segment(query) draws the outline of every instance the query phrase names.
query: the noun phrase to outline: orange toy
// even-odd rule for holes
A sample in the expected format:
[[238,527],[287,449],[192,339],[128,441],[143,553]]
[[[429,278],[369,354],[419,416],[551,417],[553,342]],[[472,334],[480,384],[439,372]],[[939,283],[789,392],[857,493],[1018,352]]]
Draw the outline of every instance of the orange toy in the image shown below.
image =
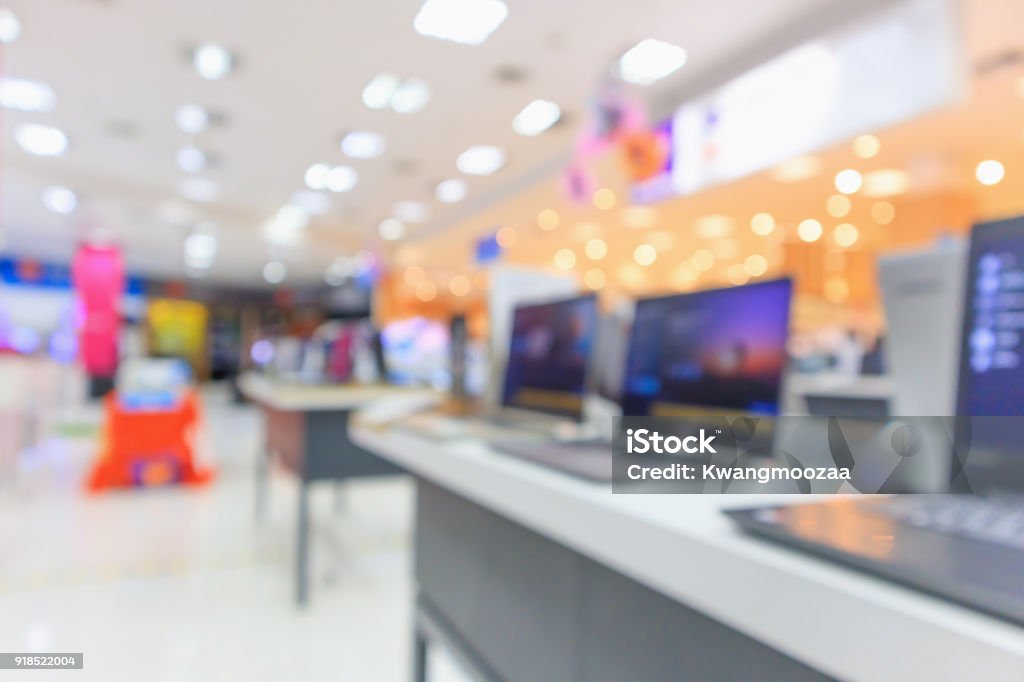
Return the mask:
[[202,408],[194,391],[187,390],[177,405],[168,409],[134,410],[125,409],[118,400],[115,392],[109,393],[104,401],[105,418],[99,458],[94,465],[87,483],[88,489],[94,492],[115,487],[146,487],[178,483],[190,485],[204,484],[212,480],[214,473],[211,469],[198,467],[195,461],[195,438]]

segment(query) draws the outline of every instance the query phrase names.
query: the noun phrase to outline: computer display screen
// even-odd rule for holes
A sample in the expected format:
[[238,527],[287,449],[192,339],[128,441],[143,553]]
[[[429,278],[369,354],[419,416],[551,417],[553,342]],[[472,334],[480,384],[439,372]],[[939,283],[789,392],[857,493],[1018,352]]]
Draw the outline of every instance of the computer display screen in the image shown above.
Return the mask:
[[743,286],[641,300],[637,302],[627,361],[622,407],[625,416],[669,416],[700,412],[715,414],[744,413],[771,415],[778,413],[783,371],[785,367],[792,281],[783,279]]
[[598,305],[596,295],[557,302],[519,307],[514,313],[508,362],[506,368],[503,396],[504,406],[534,410],[577,418],[581,415],[587,370],[594,344],[598,325]]
[[[1010,220],[976,226],[972,234],[967,283],[964,301],[965,306],[958,412],[965,416],[1024,416],[1024,312],[1024,218]],[[1021,440],[1014,434],[1009,442],[1018,450]],[[1023,420],[1004,420],[1005,425],[1018,424]],[[977,432],[974,438],[989,437]],[[999,434],[988,434],[999,440]]]

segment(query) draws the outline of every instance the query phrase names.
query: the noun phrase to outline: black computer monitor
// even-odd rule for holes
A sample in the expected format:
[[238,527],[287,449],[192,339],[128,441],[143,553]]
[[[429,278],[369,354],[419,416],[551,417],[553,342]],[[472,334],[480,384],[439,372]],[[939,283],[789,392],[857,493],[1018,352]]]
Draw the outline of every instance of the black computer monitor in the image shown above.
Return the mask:
[[957,403],[958,416],[971,419],[958,420],[958,426],[969,427],[969,434],[961,428],[959,438],[969,438],[969,459],[971,482],[986,488],[996,484],[1019,489],[1024,485],[1024,457],[1020,448],[1024,440],[1024,217],[974,226],[971,237],[965,293]]
[[506,367],[502,401],[504,406],[542,412],[579,419],[582,414],[587,372],[592,353],[599,321],[597,296],[589,295],[571,299],[535,305],[519,306],[514,312],[508,361]]
[[622,399],[622,408],[624,416],[778,415],[783,373],[785,368],[792,283],[788,278],[741,286],[638,300],[629,346]]

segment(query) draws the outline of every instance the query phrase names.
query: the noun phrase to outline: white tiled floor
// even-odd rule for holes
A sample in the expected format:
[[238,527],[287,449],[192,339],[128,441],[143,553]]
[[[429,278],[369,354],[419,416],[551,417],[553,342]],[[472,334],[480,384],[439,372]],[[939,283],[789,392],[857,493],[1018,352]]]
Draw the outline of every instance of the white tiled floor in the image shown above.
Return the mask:
[[[339,510],[330,486],[313,491],[313,592],[310,606],[301,612],[293,604],[293,553],[296,488],[289,476],[273,476],[268,518],[260,525],[253,520],[253,466],[261,426],[256,411],[231,406],[221,393],[206,395],[208,442],[220,474],[207,488],[127,491],[91,496],[81,491],[92,447],[90,437],[53,437],[21,457],[15,484],[0,488],[0,651],[85,652],[84,672],[33,671],[30,680],[63,679],[115,681],[162,680],[405,680],[409,678],[411,581],[409,562],[412,487],[407,480],[394,479],[348,484]],[[433,666],[433,679],[459,677],[448,661],[439,657]],[[0,671],[0,681],[18,678],[19,673]]]

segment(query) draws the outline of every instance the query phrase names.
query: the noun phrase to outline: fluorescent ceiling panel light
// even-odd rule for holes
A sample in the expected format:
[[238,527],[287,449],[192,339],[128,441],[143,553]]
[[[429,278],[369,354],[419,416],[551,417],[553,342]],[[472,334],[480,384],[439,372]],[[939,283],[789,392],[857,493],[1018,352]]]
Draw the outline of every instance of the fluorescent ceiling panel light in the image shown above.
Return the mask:
[[435,189],[435,198],[443,203],[456,203],[464,199],[468,192],[467,184],[462,179],[450,179],[439,183]]
[[208,111],[202,107],[196,104],[182,104],[175,111],[175,119],[178,126],[183,132],[190,134],[199,134],[206,130],[210,123],[210,115]]
[[358,173],[352,168],[348,166],[335,166],[330,171],[327,177],[326,183],[326,187],[333,192],[340,193],[350,191],[356,184],[358,180]]
[[234,65],[234,57],[224,46],[216,43],[204,43],[197,46],[193,52],[192,57],[193,66],[198,74],[203,78],[209,80],[219,80],[227,76],[231,71]]
[[400,84],[400,80],[396,75],[389,73],[381,73],[374,78],[364,89],[362,93],[362,99],[364,104],[368,107],[374,109],[383,109],[388,107],[395,92],[398,88]]
[[17,16],[10,10],[6,8],[0,8],[0,42],[5,44],[13,42],[20,36],[22,29],[21,23]]
[[880,169],[864,174],[862,193],[867,196],[877,198],[903,194],[910,190],[911,182],[911,177],[908,172],[897,169]]
[[42,195],[42,200],[45,207],[51,211],[63,215],[71,214],[77,206],[77,198],[74,192],[66,187],[58,186],[51,186],[43,190]]
[[504,149],[498,147],[485,145],[474,145],[458,156],[457,167],[461,172],[471,175],[479,175],[484,176],[492,174],[502,168],[506,161],[506,153]]
[[0,104],[3,108],[29,112],[49,112],[56,106],[56,95],[52,87],[45,83],[28,79],[4,77],[0,79]]
[[68,138],[64,132],[56,128],[38,124],[27,123],[16,126],[14,130],[15,140],[24,151],[37,156],[61,156],[66,152],[68,145]]
[[561,111],[558,105],[546,100],[537,99],[525,107],[513,120],[513,128],[518,134],[528,136],[535,136],[547,130],[561,118]]
[[404,114],[415,113],[423,109],[429,101],[431,94],[430,88],[426,82],[417,78],[409,78],[404,81],[394,93],[390,100],[390,105],[394,111]]
[[386,145],[384,138],[379,134],[370,131],[354,130],[345,135],[341,142],[341,151],[349,157],[360,159],[372,159],[378,157],[385,151]]
[[507,17],[508,9],[504,2],[497,0],[426,0],[414,19],[414,29],[422,35],[467,45],[478,45],[483,43],[490,35]]
[[178,192],[182,197],[191,201],[202,203],[212,202],[218,197],[220,192],[219,185],[211,179],[199,177],[189,177],[181,180],[178,185]]
[[640,85],[649,85],[671,74],[683,66],[687,60],[686,51],[681,47],[653,39],[645,39],[627,51],[619,60],[619,71],[622,78],[629,82]]

